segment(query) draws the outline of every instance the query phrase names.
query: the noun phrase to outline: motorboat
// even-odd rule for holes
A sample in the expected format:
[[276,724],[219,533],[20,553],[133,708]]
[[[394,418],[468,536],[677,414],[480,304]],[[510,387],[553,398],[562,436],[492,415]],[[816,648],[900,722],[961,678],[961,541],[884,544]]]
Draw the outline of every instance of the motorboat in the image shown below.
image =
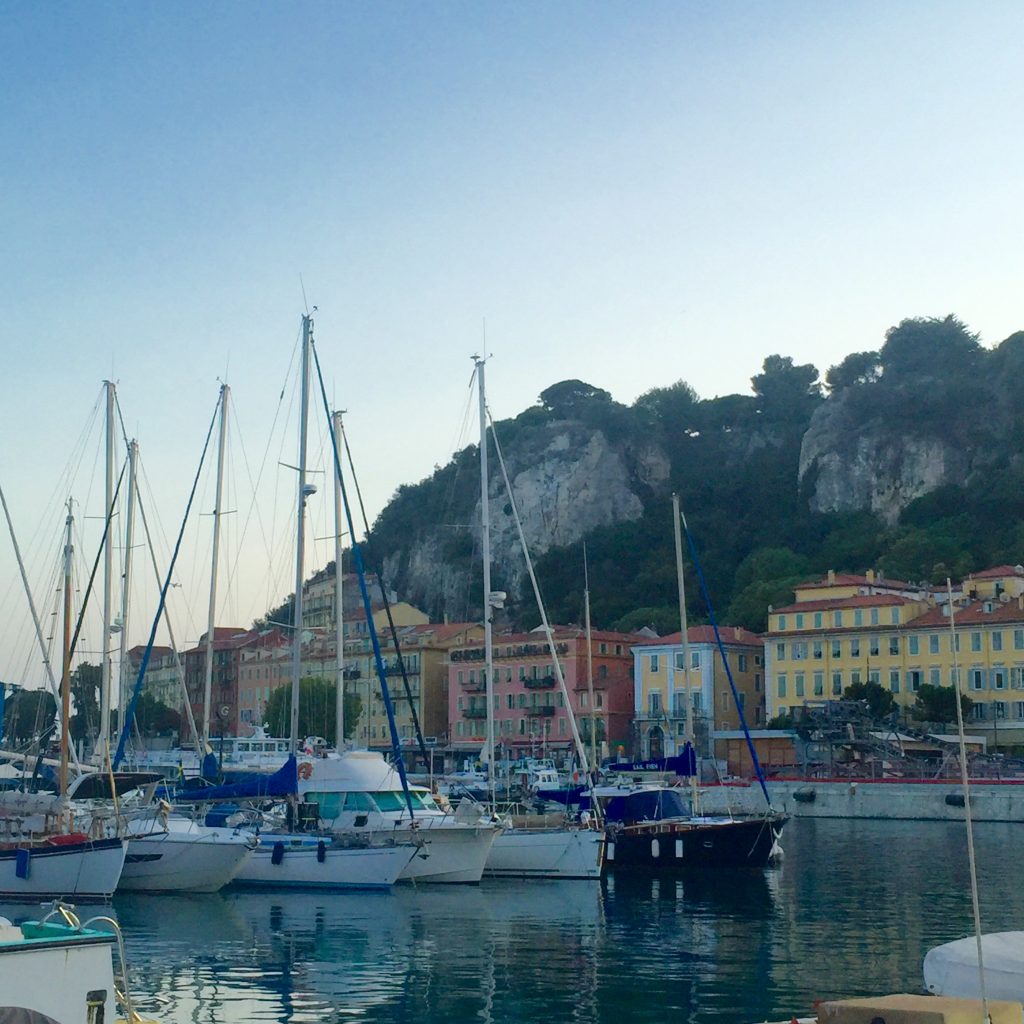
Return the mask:
[[391,836],[396,842],[419,842],[419,848],[400,876],[400,880],[435,883],[479,883],[499,827],[485,809],[465,800],[455,813],[440,808],[426,787],[409,785],[407,798],[397,771],[378,753],[369,751],[348,751],[336,756],[303,760],[299,766],[299,791],[302,801],[315,804],[320,824],[340,838],[370,834]]

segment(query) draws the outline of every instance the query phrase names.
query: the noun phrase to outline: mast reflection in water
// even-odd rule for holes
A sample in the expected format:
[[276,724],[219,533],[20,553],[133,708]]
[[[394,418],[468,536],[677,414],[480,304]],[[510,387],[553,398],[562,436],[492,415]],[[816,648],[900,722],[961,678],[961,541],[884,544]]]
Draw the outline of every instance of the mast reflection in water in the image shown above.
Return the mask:
[[[501,1022],[596,1021],[606,1024],[682,1020],[703,1023],[783,1019],[808,1010],[814,998],[921,989],[921,962],[929,947],[971,932],[964,829],[955,823],[802,820],[792,821],[785,842],[787,857],[780,868],[757,873],[709,872],[679,877],[613,877],[598,883],[502,881],[474,887],[398,887],[392,893],[350,894],[237,892],[203,897],[117,896],[113,908],[125,931],[137,991],[159,995],[142,1007],[164,1022],[234,1022],[414,1021],[420,1024],[475,1020]],[[1019,928],[1024,920],[1024,897],[1013,875],[1021,825],[976,826],[983,920],[986,931]],[[38,915],[36,906],[0,906],[0,915],[18,919]]]

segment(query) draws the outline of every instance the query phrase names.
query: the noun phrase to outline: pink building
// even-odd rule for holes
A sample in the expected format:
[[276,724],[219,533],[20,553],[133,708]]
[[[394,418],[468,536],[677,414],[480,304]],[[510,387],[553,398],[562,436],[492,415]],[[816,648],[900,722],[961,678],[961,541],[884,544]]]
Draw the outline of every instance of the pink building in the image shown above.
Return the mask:
[[[500,757],[513,759],[523,756],[560,756],[571,752],[572,738],[568,712],[557,682],[550,650],[542,630],[528,633],[495,635],[493,648],[495,743]],[[632,646],[644,639],[641,635],[600,631],[592,632],[592,651],[594,702],[591,708],[589,699],[585,632],[579,627],[554,627],[556,650],[581,735],[589,745],[592,718],[601,755],[613,754],[628,746],[633,711]],[[452,751],[477,756],[485,743],[487,715],[483,642],[478,642],[451,650],[448,667],[449,740]]]

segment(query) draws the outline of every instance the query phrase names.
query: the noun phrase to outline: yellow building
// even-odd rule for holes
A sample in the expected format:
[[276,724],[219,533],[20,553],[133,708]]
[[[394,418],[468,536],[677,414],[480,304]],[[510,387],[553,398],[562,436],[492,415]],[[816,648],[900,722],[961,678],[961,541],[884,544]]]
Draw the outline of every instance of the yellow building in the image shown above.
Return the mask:
[[[794,604],[771,610],[764,645],[768,719],[809,702],[840,698],[850,684],[872,682],[887,688],[903,708],[913,704],[921,684],[949,686],[954,683],[954,648],[946,590],[884,579],[873,573],[859,576],[832,574],[796,588]],[[971,729],[1005,744],[1024,742],[1024,566],[999,566],[966,578],[953,593],[953,618],[956,628],[956,659],[966,695],[973,701]]]
[[[400,648],[412,697],[424,736],[430,745],[444,746],[448,741],[448,660],[450,649],[483,640],[483,626],[476,623],[435,624],[416,623],[397,627]],[[359,695],[362,707],[352,738],[356,745],[374,749],[391,749],[390,732],[370,640],[365,636],[346,640],[346,689]],[[397,726],[402,743],[411,747],[415,746],[415,730],[410,703],[406,695],[396,652],[388,630],[384,628],[379,634]]]
[[[740,729],[739,715],[711,626],[696,626],[688,628],[689,670],[684,672],[684,654],[679,633],[632,647],[634,659],[634,755],[645,759],[673,755],[681,752],[685,741],[687,714],[691,714],[698,753],[711,754],[714,732]],[[739,627],[719,627],[722,639],[749,728],[760,728],[765,721],[763,647],[760,635]]]

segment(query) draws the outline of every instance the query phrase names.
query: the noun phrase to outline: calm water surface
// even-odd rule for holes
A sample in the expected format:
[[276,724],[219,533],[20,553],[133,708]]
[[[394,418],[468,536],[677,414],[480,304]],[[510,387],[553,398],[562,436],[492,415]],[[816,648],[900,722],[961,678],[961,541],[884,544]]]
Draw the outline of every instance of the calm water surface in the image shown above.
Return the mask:
[[[624,1024],[668,1021],[751,1022],[807,1011],[815,998],[921,989],[921,961],[930,946],[969,933],[970,905],[963,826],[955,823],[792,821],[785,837],[786,859],[780,868],[746,877],[711,873],[682,880],[485,883],[478,887],[398,888],[391,893],[340,895],[230,892],[206,897],[118,896],[113,906],[126,934],[136,990],[150,994],[143,1007],[166,1024],[237,1022],[414,1021],[423,1024],[457,1021],[513,1022],[590,1021]],[[1024,825],[975,826],[985,930],[1024,928],[1024,901],[1017,855]],[[0,906],[0,914],[21,919],[34,908]]]

